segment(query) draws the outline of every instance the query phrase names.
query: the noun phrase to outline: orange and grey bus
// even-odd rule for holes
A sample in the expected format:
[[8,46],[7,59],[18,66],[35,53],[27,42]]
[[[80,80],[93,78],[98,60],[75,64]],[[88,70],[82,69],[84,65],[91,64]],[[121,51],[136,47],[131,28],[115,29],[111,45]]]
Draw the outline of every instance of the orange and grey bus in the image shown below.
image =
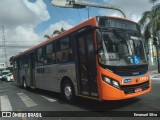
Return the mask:
[[92,18],[91,18],[84,22],[44,42],[25,51],[20,53],[14,57],[14,74],[15,80],[18,85],[22,85],[24,88],[29,87],[42,89],[56,92],[61,93],[66,100],[71,101],[77,96],[100,100],[100,101],[107,100],[117,100],[126,99],[139,96],[144,94],[150,92],[151,88],[151,81],[149,77],[148,65],[142,37],[140,29],[137,23],[131,21],[124,18],[101,16],[97,16]]

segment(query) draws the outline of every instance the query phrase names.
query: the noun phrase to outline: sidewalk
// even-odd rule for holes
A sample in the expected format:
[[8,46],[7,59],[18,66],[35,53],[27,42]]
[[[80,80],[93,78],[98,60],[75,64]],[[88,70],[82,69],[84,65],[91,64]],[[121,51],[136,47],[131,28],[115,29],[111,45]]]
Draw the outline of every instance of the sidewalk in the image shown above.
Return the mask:
[[159,74],[157,70],[153,70],[155,71],[150,71],[150,78],[160,79],[160,72]]

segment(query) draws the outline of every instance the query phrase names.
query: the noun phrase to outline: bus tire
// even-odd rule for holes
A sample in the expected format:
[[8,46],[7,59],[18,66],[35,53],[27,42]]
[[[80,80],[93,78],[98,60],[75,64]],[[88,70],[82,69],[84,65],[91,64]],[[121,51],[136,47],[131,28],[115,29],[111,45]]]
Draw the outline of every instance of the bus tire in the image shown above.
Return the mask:
[[22,85],[23,89],[27,89],[26,79],[24,77],[22,80]]
[[72,82],[69,80],[65,80],[64,82],[63,80],[62,87],[62,96],[66,101],[71,103],[75,102],[75,92]]

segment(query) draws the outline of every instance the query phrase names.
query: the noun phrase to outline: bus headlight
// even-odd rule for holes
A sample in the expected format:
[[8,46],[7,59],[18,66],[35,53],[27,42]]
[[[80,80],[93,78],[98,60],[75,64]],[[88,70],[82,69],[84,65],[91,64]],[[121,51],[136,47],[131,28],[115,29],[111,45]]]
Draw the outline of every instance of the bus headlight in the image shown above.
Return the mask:
[[111,80],[109,78],[105,77],[104,76],[104,81],[110,84],[111,84]]
[[117,88],[120,89],[120,86],[118,81],[114,80],[103,75],[102,76],[103,81],[104,81],[112,86]]
[[112,82],[114,87],[120,88],[118,81],[113,80]]

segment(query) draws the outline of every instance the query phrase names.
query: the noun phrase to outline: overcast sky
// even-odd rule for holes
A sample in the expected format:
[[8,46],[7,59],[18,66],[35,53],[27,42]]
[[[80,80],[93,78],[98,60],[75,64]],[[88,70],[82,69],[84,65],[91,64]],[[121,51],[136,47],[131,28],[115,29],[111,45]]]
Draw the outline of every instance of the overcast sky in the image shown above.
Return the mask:
[[[0,46],[2,45],[2,28],[1,26],[4,25],[5,27],[5,32],[6,46],[10,46],[12,47],[7,47],[7,51],[8,59],[12,56],[17,54],[32,46],[37,44],[45,40],[44,35],[46,34],[50,35],[52,34],[54,30],[63,28],[67,30],[68,29],[74,26],[87,19],[88,19],[88,9],[78,9],[58,8],[51,5],[50,2],[52,0],[0,0]],[[90,1],[114,5],[118,6],[124,9],[126,14],[127,14],[127,18],[137,22],[140,18],[143,12],[150,9],[153,5],[148,2],[148,0],[87,0]],[[90,17],[100,15],[112,15],[121,16],[120,12],[115,11],[96,8],[89,8]],[[3,53],[2,51],[2,47],[0,47],[0,59],[0,63],[4,62],[4,58],[2,57]],[[21,46],[22,47],[17,47],[17,46]]]

